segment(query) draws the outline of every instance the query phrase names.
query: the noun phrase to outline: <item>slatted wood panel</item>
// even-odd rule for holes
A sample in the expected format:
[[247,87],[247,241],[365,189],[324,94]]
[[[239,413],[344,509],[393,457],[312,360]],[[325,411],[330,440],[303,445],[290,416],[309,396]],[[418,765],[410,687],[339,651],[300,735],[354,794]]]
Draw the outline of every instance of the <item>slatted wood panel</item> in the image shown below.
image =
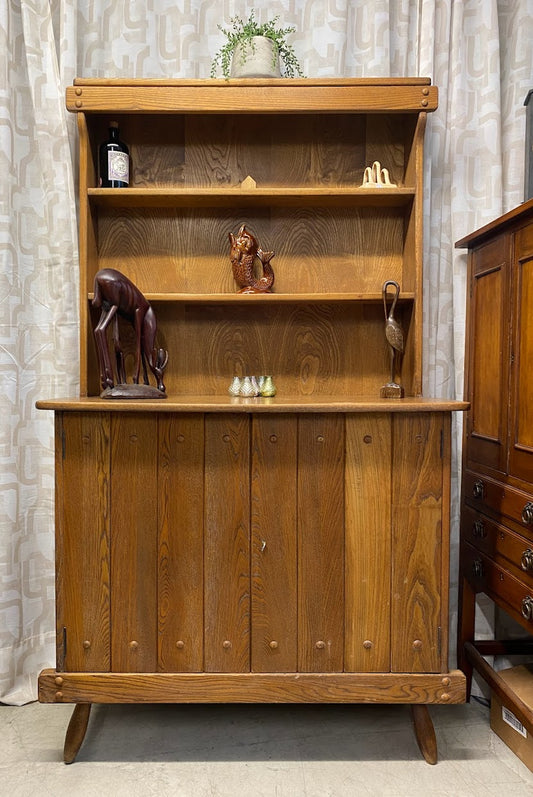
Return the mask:
[[257,672],[294,672],[297,668],[297,518],[296,514],[297,470],[297,417],[293,415],[269,415],[253,418],[251,487],[252,553],[252,671]]
[[[345,670],[355,672],[390,672],[391,540],[391,512],[390,503],[392,442],[391,435],[391,416],[384,414],[346,415],[346,510],[345,514],[346,536],[346,588],[345,615],[346,621]],[[369,496],[382,496],[382,500],[372,500]]]
[[442,502],[443,485],[441,448],[443,444],[443,417],[441,413],[429,414],[411,414],[393,418],[392,507],[392,601],[391,612],[392,672],[436,672],[440,671],[442,622],[441,610]]
[[470,322],[467,347],[467,358],[473,365],[467,372],[467,389],[471,397],[471,409],[467,417],[467,454],[469,462],[483,462],[499,472],[506,469],[506,433],[509,391],[508,371],[509,351],[509,332],[508,309],[510,300],[506,283],[509,266],[509,240],[502,237],[479,248],[470,254],[469,267],[471,271]]
[[344,636],[344,415],[313,414],[299,416],[298,471],[298,671],[303,672],[327,672],[343,670]]
[[158,508],[157,477],[158,472],[157,415],[133,412],[113,414],[111,422],[111,453],[112,463],[111,486],[112,501],[111,514],[111,572],[112,594],[111,605],[112,627],[112,671],[117,672],[154,672],[157,668],[157,576]]
[[510,432],[509,471],[512,475],[530,484],[533,482],[533,411],[532,402],[523,398],[531,396],[533,385],[532,367],[533,361],[533,325],[531,321],[531,310],[533,303],[533,225],[528,225],[514,235],[515,279],[515,309],[516,314],[514,338],[514,358],[512,380],[512,422]]
[[[110,534],[109,521],[110,501],[109,416],[103,413],[86,414],[74,412],[56,414],[56,511],[57,533],[56,539],[57,619],[57,667],[62,670],[103,672],[110,670]],[[66,651],[63,646],[64,635],[65,628]]]
[[205,670],[209,672],[245,672],[250,670],[250,487],[249,475],[250,455],[249,416],[228,414],[223,415],[209,414],[205,416],[205,505],[204,509],[205,559],[205,589],[204,632]]
[[200,672],[203,668],[203,603],[204,581],[203,577],[204,507],[204,414],[172,414],[159,417],[159,510],[158,595],[158,670],[165,672]]

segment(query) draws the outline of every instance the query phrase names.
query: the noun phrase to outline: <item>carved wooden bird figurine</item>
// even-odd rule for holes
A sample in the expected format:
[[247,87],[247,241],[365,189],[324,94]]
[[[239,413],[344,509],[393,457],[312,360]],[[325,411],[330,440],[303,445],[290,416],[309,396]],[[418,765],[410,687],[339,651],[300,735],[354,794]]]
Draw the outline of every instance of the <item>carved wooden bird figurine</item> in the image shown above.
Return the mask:
[[[400,287],[398,283],[390,279],[383,284],[382,292],[385,317],[385,335],[390,347],[391,359],[391,375],[390,382],[394,384],[395,367],[395,353],[398,352],[401,356],[404,351],[404,335],[401,327],[394,317],[394,315],[400,291]],[[389,286],[393,287],[395,291],[390,309],[391,310],[387,310],[387,295]]]

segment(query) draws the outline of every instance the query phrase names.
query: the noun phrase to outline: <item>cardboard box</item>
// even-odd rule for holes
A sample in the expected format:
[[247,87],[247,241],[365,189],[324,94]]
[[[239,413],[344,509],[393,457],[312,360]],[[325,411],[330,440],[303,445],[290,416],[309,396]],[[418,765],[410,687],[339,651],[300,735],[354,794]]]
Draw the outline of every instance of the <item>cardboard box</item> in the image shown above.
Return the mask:
[[[491,728],[532,772],[533,770],[533,734],[529,733],[515,716],[510,708],[501,702],[493,691],[491,700],[490,723]],[[533,664],[526,664],[499,671],[498,674],[521,700],[529,707],[533,707]]]

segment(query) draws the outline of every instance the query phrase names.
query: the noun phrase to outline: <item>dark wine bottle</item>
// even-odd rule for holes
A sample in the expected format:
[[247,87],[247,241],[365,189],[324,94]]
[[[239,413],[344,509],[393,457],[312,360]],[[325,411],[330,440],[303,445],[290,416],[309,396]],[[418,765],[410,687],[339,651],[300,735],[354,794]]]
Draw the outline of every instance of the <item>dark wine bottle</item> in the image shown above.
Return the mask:
[[117,122],[109,122],[109,139],[100,145],[99,154],[99,185],[102,187],[121,188],[128,187],[129,183],[130,160],[128,147],[119,139],[119,127]]

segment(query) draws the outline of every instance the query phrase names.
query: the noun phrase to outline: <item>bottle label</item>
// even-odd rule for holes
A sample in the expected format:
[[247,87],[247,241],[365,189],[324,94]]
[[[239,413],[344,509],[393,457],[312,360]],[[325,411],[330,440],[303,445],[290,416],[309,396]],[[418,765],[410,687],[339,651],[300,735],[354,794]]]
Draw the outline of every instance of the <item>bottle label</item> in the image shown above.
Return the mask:
[[108,151],[108,180],[119,180],[128,184],[129,182],[129,158],[126,153],[117,151]]

